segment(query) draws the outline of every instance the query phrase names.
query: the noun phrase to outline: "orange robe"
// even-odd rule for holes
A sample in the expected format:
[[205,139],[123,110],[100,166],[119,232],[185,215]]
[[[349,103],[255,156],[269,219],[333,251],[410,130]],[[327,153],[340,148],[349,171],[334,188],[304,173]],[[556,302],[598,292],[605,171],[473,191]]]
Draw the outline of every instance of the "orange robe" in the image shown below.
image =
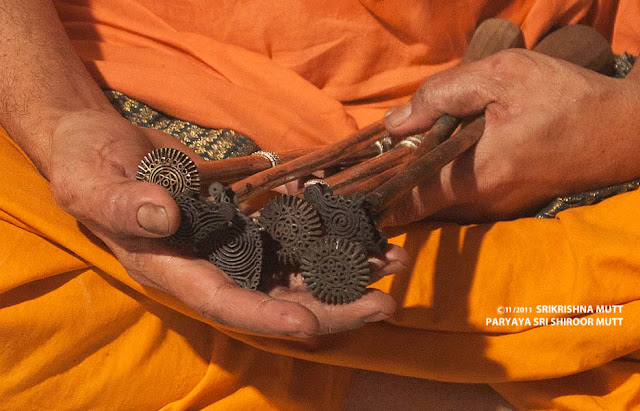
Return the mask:
[[[473,226],[415,224],[392,241],[405,245],[414,260],[413,269],[375,284],[395,296],[400,308],[394,320],[304,342],[253,336],[210,323],[170,297],[135,283],[109,252],[87,238],[75,220],[56,207],[46,182],[5,133],[0,134],[0,336],[0,397],[8,409],[27,409],[35,404],[73,408],[188,409],[340,408],[347,392],[351,367],[444,381],[489,383],[518,408],[632,407],[640,397],[639,365],[633,354],[640,346],[640,192],[625,193],[593,206],[565,211],[553,220],[528,219]],[[640,52],[640,6],[636,0],[400,1],[229,1],[173,2],[158,0],[58,0],[55,6],[78,53],[100,85],[118,90],[172,115],[206,126],[232,128],[253,138],[266,150],[331,142],[382,116],[389,106],[406,101],[426,76],[457,64],[478,21],[495,16],[508,18],[521,26],[529,47],[553,26],[581,22],[593,25],[613,42],[615,52]],[[573,317],[570,313],[537,313],[538,305],[612,305],[620,305],[621,314],[581,313],[584,319],[622,318],[620,326],[495,325],[486,319]],[[532,307],[533,312],[506,315],[502,307]]]

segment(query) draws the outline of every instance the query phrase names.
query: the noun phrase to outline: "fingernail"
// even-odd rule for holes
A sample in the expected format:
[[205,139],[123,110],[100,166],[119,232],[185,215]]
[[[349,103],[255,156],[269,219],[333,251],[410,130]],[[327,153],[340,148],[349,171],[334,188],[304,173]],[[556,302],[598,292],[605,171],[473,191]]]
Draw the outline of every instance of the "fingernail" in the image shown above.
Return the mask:
[[165,236],[169,235],[169,222],[166,210],[162,207],[149,203],[145,203],[138,209],[137,216],[138,224],[143,228],[151,233]]
[[381,312],[379,312],[374,314],[367,317],[363,320],[365,323],[376,322],[388,319],[390,316],[389,314]]
[[407,103],[401,106],[391,108],[385,115],[387,123],[392,127],[396,127],[400,125],[410,116],[412,109],[411,103]]

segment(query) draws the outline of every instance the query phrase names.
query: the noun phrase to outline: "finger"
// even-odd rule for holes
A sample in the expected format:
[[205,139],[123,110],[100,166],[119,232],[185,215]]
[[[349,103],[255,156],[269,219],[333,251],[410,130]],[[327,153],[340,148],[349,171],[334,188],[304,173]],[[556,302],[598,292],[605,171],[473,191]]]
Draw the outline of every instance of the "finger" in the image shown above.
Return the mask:
[[[91,219],[106,230],[119,236],[167,237],[176,231],[180,223],[180,210],[170,194],[163,188],[151,183],[122,180],[118,182],[97,181],[96,195],[86,199],[82,212],[90,212],[84,219]],[[77,214],[82,214],[79,210]]]
[[452,68],[429,77],[412,97],[410,101],[402,106],[394,107],[389,110],[385,119],[385,124],[389,132],[394,135],[408,135],[426,131],[433,125],[438,118],[446,114],[461,118],[481,113],[486,107],[495,101],[500,90],[501,78],[498,74],[504,71],[501,67],[507,64],[504,60],[512,60],[511,56],[514,52],[509,50],[483,60],[465,65]]
[[208,261],[175,255],[171,250],[152,239],[144,239],[133,244],[131,240],[123,245],[107,239],[107,243],[134,279],[139,282],[162,290],[174,296],[203,316],[219,324],[263,334],[274,335],[306,337],[317,333],[319,326],[318,321],[312,312],[303,306],[294,302],[279,300],[263,293],[241,288],[227,275]]
[[270,294],[277,298],[295,302],[305,306],[316,316],[319,322],[318,334],[327,334],[359,328],[368,322],[376,322],[390,318],[396,310],[396,303],[390,295],[378,290],[370,289],[359,299],[351,303],[340,305],[330,305],[315,299],[309,292],[298,290],[293,290],[283,287],[278,287]]
[[369,257],[369,263],[371,271],[371,283],[373,283],[388,275],[395,274],[403,271],[409,267],[409,257],[407,251],[402,247],[393,244],[389,244],[386,249],[383,255],[379,257]]
[[[386,213],[383,220],[378,223],[383,227],[390,227],[403,225],[420,220],[436,212],[440,209],[450,204],[452,200],[445,190],[441,180],[441,175],[437,175],[424,181],[401,199],[394,204],[393,208]],[[450,167],[446,166],[440,173],[447,173]]]

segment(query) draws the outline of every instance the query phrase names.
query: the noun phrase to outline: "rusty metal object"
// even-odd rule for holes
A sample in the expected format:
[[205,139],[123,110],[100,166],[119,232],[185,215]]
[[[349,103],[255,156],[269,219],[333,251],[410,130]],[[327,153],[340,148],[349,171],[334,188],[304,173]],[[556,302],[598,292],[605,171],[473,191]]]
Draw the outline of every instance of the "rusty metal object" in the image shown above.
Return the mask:
[[376,228],[375,221],[370,217],[370,213],[366,210],[364,202],[365,197],[361,194],[346,196],[334,195],[332,189],[324,184],[311,184],[305,190],[305,200],[315,205],[327,235],[340,237],[363,245],[369,254],[378,255],[382,253],[387,243],[385,235]]
[[151,182],[164,187],[174,198],[185,192],[192,192],[198,194],[200,187],[200,180],[197,168],[194,162],[185,154],[178,150],[170,148],[159,148],[149,153],[144,157],[139,165],[136,176],[136,180],[140,181]]
[[332,236],[327,236],[319,239],[302,254],[301,265],[301,272],[308,289],[317,299],[330,304],[343,304],[355,301],[363,295],[370,280],[370,270],[365,249],[362,245],[343,238]]
[[242,288],[256,289],[260,281],[263,264],[263,242],[259,226],[249,218],[238,212],[231,221],[230,225],[210,236],[203,251],[209,261],[215,265],[237,282]]
[[314,243],[323,234],[319,216],[315,208],[301,198],[289,195],[281,195],[270,200],[261,210],[257,222],[280,246],[276,253],[280,263],[294,267],[300,265],[300,253]]
[[235,207],[228,203],[215,203],[208,201],[204,198],[189,192],[182,194],[175,199],[179,207],[181,216],[181,222],[177,231],[166,239],[169,241],[182,246],[193,246],[208,240],[209,237],[218,231],[228,226],[236,212]]

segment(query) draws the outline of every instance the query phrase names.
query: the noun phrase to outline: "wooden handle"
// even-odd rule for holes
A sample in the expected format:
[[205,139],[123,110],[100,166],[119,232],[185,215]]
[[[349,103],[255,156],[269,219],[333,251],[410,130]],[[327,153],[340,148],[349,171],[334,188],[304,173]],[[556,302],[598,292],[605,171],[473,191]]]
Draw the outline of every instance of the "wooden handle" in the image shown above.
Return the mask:
[[333,164],[341,159],[349,156],[359,149],[359,144],[374,141],[387,132],[381,120],[362,129],[337,143],[329,145],[277,167],[260,172],[233,184],[231,188],[235,192],[237,200],[241,202],[246,200],[253,196],[296,179]]

